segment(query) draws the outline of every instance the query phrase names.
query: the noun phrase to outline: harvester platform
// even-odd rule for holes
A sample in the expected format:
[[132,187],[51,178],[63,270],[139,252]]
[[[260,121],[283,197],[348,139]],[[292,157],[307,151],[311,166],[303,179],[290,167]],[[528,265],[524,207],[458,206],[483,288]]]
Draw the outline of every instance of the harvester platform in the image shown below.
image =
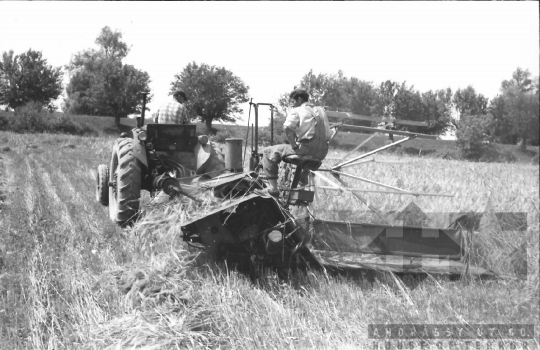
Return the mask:
[[[237,264],[242,266],[256,262],[275,267],[303,268],[307,267],[346,271],[373,271],[415,275],[428,274],[440,276],[458,277],[464,275],[486,278],[494,278],[498,276],[491,271],[478,267],[469,265],[465,259],[464,234],[461,230],[442,228],[429,228],[318,220],[308,215],[296,216],[277,199],[253,192],[241,196],[222,199],[216,206],[184,223],[183,228],[184,241],[195,243],[200,243],[209,254],[228,261],[229,265]],[[241,181],[245,178],[239,175],[228,177],[231,182]],[[215,180],[222,186],[225,181]]]

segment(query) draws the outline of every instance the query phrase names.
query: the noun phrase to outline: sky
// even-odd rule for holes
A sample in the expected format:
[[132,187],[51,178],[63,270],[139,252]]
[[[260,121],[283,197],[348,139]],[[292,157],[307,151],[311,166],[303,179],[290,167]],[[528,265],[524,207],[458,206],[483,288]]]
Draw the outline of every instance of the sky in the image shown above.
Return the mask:
[[[125,62],[149,73],[154,100],[149,106],[153,112],[166,100],[174,77],[191,61],[225,67],[241,78],[249,87],[249,94],[255,102],[275,103],[279,95],[292,90],[307,72],[336,74],[341,69],[345,76],[372,82],[377,85],[386,80],[404,82],[422,92],[450,87],[453,91],[472,85],[478,92],[489,98],[496,97],[503,80],[510,78],[517,67],[530,70],[533,76],[539,75],[539,8],[537,2],[404,2],[0,2],[0,52],[12,50],[18,54],[30,49],[42,51],[51,66],[63,66],[68,64],[73,54],[96,46],[94,42],[104,25],[122,32],[124,41],[132,48]],[[261,106],[260,125],[267,125],[270,112]],[[244,124],[247,119],[248,108],[245,104],[244,109]]]

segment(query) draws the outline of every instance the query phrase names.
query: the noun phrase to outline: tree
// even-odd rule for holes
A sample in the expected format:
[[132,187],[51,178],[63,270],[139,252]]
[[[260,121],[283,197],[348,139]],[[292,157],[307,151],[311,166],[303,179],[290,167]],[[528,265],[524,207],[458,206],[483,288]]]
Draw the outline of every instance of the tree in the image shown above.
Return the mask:
[[[472,115],[485,115],[487,112],[487,107],[489,100],[481,94],[476,93],[475,89],[470,85],[464,89],[458,89],[454,94],[452,101],[459,114],[459,119],[465,118]],[[453,120],[453,123],[456,128],[459,128],[457,121]]]
[[517,144],[519,137],[513,129],[512,121],[508,118],[507,109],[505,102],[505,99],[503,95],[498,95],[490,101],[488,109],[489,114],[493,115],[493,134],[495,139],[498,143],[509,144]]
[[52,101],[59,97],[63,89],[62,82],[63,74],[60,67],[54,67],[47,64],[47,60],[43,58],[42,52],[36,51],[29,49],[27,52],[14,56],[14,51],[4,52],[2,61],[0,61],[0,103],[14,109],[32,101],[38,102],[52,109]]
[[307,74],[303,76],[298,86],[305,88],[310,95],[310,100],[313,104],[323,106],[332,110],[349,112],[362,115],[370,115],[370,110],[374,94],[372,83],[364,81],[354,77],[346,78],[340,69],[337,74],[321,74],[315,75],[311,69]]
[[521,150],[526,150],[527,143],[538,145],[539,141],[539,111],[538,78],[531,79],[530,71],[517,68],[512,75],[512,79],[503,81],[500,88],[501,94],[494,98],[489,105],[489,113],[494,117],[494,125],[493,132],[495,137],[498,142],[515,144],[519,141]]
[[538,90],[530,77],[530,71],[517,68],[511,80],[506,80],[501,83],[501,87],[502,97],[504,101],[504,108],[506,116],[504,122],[512,127],[507,131],[512,132],[520,138],[520,149],[525,152],[527,141],[534,138],[538,138],[539,128],[539,99]]
[[532,80],[530,79],[531,75],[528,69],[524,70],[518,67],[512,76],[512,80],[504,80],[501,84],[501,89],[503,92],[510,91],[516,89],[524,93],[532,91],[535,87]]
[[[149,91],[150,78],[148,73],[137,69],[131,65],[123,64],[122,60],[130,53],[127,44],[121,41],[122,35],[119,31],[113,31],[108,27],[104,27],[95,42],[99,46],[98,50],[91,49],[80,52],[73,56],[67,68],[70,72],[70,81],[66,89],[67,97],[65,104],[65,111],[77,114],[102,115],[109,115],[114,117],[116,126],[120,125],[120,119],[130,114],[142,113],[142,99],[138,92]],[[151,101],[153,95],[148,95],[147,102]]]
[[[302,77],[299,84],[293,88],[301,87],[307,90],[310,95],[310,102],[316,105],[325,107],[329,110],[336,111],[349,112],[361,115],[370,115],[372,101],[375,95],[372,83],[360,80],[354,77],[346,78],[340,69],[337,74],[315,74],[312,69]],[[278,105],[284,112],[288,108],[289,95],[290,91],[279,96]],[[371,122],[367,121],[349,120],[348,123],[371,126]]]
[[415,90],[413,86],[407,87],[406,82],[400,83],[389,80],[380,84],[376,91],[376,97],[372,106],[372,113],[383,117],[416,121],[427,122],[429,127],[405,126],[401,125],[395,128],[406,131],[433,134],[437,135],[442,134],[450,127],[451,101],[451,89],[432,91],[424,93]]
[[488,133],[493,127],[493,119],[491,115],[482,114],[480,115],[467,115],[467,118],[463,118],[459,120],[459,126],[456,131],[457,145],[460,149],[463,157],[467,159],[478,160],[489,150],[493,148],[490,137]]
[[394,114],[395,108],[395,100],[399,87],[399,83],[388,80],[381,83],[377,88],[375,94],[375,98],[371,107],[371,112],[373,115],[380,116],[387,118],[395,118]]
[[371,114],[371,107],[374,101],[375,97],[375,90],[372,83],[358,79],[352,76],[345,84],[347,105],[348,105],[353,113],[361,115],[370,116]]
[[[314,74],[311,69],[307,74],[303,76],[298,86],[305,88],[310,94],[310,101],[315,104],[324,106],[331,110],[343,111],[365,116],[372,116],[419,121],[428,121],[429,125],[428,129],[412,126],[401,126],[395,127],[403,130],[417,132],[428,132],[432,134],[442,134],[450,127],[451,101],[452,97],[450,89],[433,92],[424,95],[403,83],[399,83],[389,80],[382,83],[375,88],[371,82],[367,82],[354,77],[346,78],[341,70],[336,74]],[[278,104],[283,111],[288,107],[288,93],[280,95]],[[370,121],[347,120],[347,122],[359,125],[372,126]]]
[[336,75],[322,74],[315,75],[311,69],[307,74],[302,77],[299,86],[305,88],[310,95],[310,102],[316,105],[324,106],[333,110],[346,111],[350,111],[345,89],[347,83],[347,79],[341,70]]
[[194,62],[188,64],[181,73],[175,75],[171,87],[171,93],[178,89],[183,90],[186,94],[188,98],[186,105],[192,117],[200,117],[205,124],[208,132],[211,132],[213,120],[219,120],[233,122],[240,118],[238,114],[243,112],[240,104],[248,102],[248,94],[249,86],[245,85],[242,79],[238,77],[224,67],[211,66],[205,63],[199,64]]
[[425,129],[421,131],[428,134],[440,135],[445,133],[451,126],[452,95],[451,88],[434,91],[429,91],[421,94],[424,108],[422,120],[427,121],[429,126]]
[[424,107],[421,95],[418,91],[415,91],[413,86],[407,87],[404,81],[398,88],[394,100],[394,114],[393,116],[397,119],[412,120],[419,121],[423,121]]

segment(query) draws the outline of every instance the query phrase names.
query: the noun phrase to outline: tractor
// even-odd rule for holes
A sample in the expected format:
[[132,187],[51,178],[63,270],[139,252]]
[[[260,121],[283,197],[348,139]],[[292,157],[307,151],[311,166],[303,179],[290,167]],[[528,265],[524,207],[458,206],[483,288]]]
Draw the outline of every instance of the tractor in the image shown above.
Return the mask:
[[212,178],[225,171],[225,164],[220,150],[216,145],[209,141],[206,135],[196,136],[196,125],[190,125],[144,124],[144,110],[147,94],[143,94],[143,111],[141,117],[137,119],[137,127],[132,130],[130,135],[124,133],[114,142],[110,165],[100,164],[97,169],[96,200],[102,204],[109,207],[109,216],[112,221],[123,227],[127,226],[135,221],[138,215],[141,190],[146,190],[153,194],[161,190],[171,197],[177,195],[191,196],[182,190],[182,185],[180,179],[194,181]]
[[[109,166],[98,165],[96,195],[99,202],[109,206],[110,219],[119,225],[126,226],[137,218],[141,189],[154,193],[162,191],[170,196],[184,195],[197,202],[196,191],[187,191],[183,188],[211,189],[216,200],[214,206],[182,223],[182,238],[189,245],[201,248],[211,257],[242,269],[268,267],[280,269],[317,268],[335,271],[388,272],[400,275],[443,275],[455,278],[465,274],[488,278],[497,277],[493,272],[469,264],[466,255],[466,233],[458,227],[429,228],[407,223],[401,225],[361,223],[321,220],[314,217],[309,207],[314,200],[315,177],[330,185],[327,189],[349,194],[386,221],[387,216],[381,213],[345,183],[344,178],[353,178],[390,189],[394,193],[409,195],[449,195],[412,192],[349,174],[344,170],[349,166],[373,160],[370,155],[415,138],[435,138],[435,136],[389,129],[389,124],[410,123],[420,127],[419,122],[392,120],[377,128],[349,125],[339,122],[331,125],[336,132],[341,129],[360,129],[364,132],[396,134],[406,138],[345,161],[344,159],[364,145],[367,139],[330,168],[319,168],[320,164],[312,160],[294,156],[283,160],[281,182],[282,198],[275,198],[260,190],[266,188],[266,179],[261,175],[258,148],[258,107],[266,105],[274,108],[271,104],[249,102],[255,113],[255,128],[252,132],[252,152],[248,170],[243,169],[242,139],[226,139],[225,156],[204,136],[196,137],[194,125],[168,125],[150,124],[144,127],[140,121],[130,137],[124,135],[115,141]],[[310,180],[307,186],[299,188],[300,173],[304,168],[311,171]],[[367,118],[340,112],[328,112],[329,116],[341,118]],[[140,120],[144,121],[144,108]]]

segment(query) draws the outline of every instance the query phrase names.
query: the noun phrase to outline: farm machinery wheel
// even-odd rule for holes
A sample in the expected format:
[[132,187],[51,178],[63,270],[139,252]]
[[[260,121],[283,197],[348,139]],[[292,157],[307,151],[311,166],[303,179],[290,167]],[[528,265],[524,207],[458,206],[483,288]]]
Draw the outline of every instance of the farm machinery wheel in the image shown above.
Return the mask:
[[122,138],[117,141],[114,148],[110,166],[109,183],[109,215],[111,220],[120,226],[124,227],[130,224],[136,219],[139,209],[139,203],[141,188],[141,163],[134,155],[133,151],[132,140],[128,138]]
[[104,164],[100,164],[97,169],[96,180],[97,180],[96,189],[96,200],[104,206],[108,206],[109,202],[109,185],[108,187],[109,179],[109,170],[108,166]]

